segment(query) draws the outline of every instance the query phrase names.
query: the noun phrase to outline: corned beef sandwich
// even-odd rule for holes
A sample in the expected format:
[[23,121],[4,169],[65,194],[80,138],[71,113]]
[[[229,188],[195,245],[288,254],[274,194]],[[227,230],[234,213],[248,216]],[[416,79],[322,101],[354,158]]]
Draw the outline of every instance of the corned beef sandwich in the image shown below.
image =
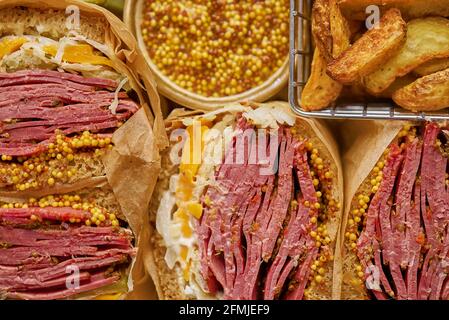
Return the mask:
[[129,72],[115,55],[114,49],[105,44],[109,27],[105,18],[81,13],[79,26],[73,25],[73,29],[68,29],[68,24],[77,22],[62,10],[41,9],[14,7],[0,9],[0,83],[0,189],[12,191],[25,191],[41,190],[81,182],[93,177],[104,176],[105,172],[101,159],[106,150],[112,147],[112,133],[138,111],[139,105],[129,96],[135,84]]
[[389,131],[393,133],[386,142],[387,148],[379,158],[374,158],[370,167],[372,171],[357,188],[352,199],[348,199],[342,237],[344,241],[341,249],[343,270],[342,283],[342,299],[371,299],[426,300],[449,299],[449,224],[448,133],[444,124],[432,123],[424,124],[407,124],[403,128],[392,131],[388,127],[376,133]]
[[121,299],[128,291],[129,266],[136,254],[135,241],[132,231],[128,228],[125,217],[121,215],[119,206],[112,192],[107,186],[103,186],[62,195],[51,195],[39,198],[19,199],[0,199],[0,299],[48,300],[53,299]]
[[22,0],[16,1],[0,0],[0,295],[0,299],[113,299],[128,298],[130,293],[139,291],[147,276],[140,260],[142,250],[138,250],[140,241],[148,242],[147,206],[152,193],[151,176],[157,172],[159,155],[156,144],[150,145],[149,140],[154,140],[152,119],[147,100],[157,98],[147,66],[139,62],[135,41],[120,21],[111,13],[99,7],[75,0],[47,1]]
[[274,102],[265,104],[236,104],[206,114],[175,110],[167,121],[167,129],[172,145],[162,158],[163,168],[150,207],[150,218],[154,232],[151,240],[152,250],[148,252],[147,267],[155,282],[160,299],[322,299],[339,298],[332,293],[334,248],[340,220],[342,197],[342,176],[337,150],[327,129],[318,121],[298,118],[291,114],[287,102]]

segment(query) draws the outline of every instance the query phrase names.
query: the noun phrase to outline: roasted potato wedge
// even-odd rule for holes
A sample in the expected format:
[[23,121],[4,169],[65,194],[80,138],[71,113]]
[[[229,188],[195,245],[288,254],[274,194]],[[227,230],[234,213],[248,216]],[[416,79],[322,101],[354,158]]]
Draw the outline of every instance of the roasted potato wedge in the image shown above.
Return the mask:
[[309,111],[316,110],[320,110],[331,105],[339,96],[343,86],[338,82],[329,77],[326,72],[327,64],[325,58],[321,54],[318,46],[315,50],[311,70],[311,74],[306,85],[302,91],[301,100],[301,107],[305,110]]
[[321,54],[325,59],[326,61],[330,61],[332,58],[333,46],[333,42],[330,23],[330,0],[315,0],[312,9],[312,34],[315,41],[315,46],[320,49]]
[[396,91],[405,87],[409,85],[418,79],[418,78],[414,73],[410,73],[402,77],[396,79],[386,90],[381,93],[376,95],[376,97],[381,98],[386,98],[390,99]]
[[343,86],[342,92],[341,93],[339,97],[339,100],[347,102],[364,102],[371,97],[367,93],[364,87],[361,83],[357,81],[349,86]]
[[384,14],[380,22],[378,28],[374,28],[368,31],[347,50],[342,53],[338,58],[328,64],[328,74],[334,79],[345,84],[350,84],[364,76],[369,74],[376,70],[379,66],[387,61],[398,52],[405,42],[406,30],[406,24],[401,15],[399,9],[391,9]]
[[429,75],[436,72],[444,70],[448,68],[449,68],[449,58],[438,58],[440,59],[435,59],[427,62],[414,69],[414,73],[420,76],[424,76]]
[[312,32],[317,47],[319,48],[322,55],[328,62],[339,55],[350,46],[351,31],[348,22],[342,14],[338,5],[337,0],[318,0],[314,2],[312,10]]
[[364,20],[366,19],[366,15],[365,11],[368,6],[373,5],[380,6],[381,10],[385,11],[391,8],[398,8],[406,19],[410,19],[427,16],[441,16],[445,17],[449,16],[449,0],[340,0],[339,3],[344,14],[352,19]]
[[384,91],[394,82],[396,78],[404,76],[422,64],[436,58],[440,58],[449,57],[449,20],[441,17],[430,17],[428,18],[418,19],[410,21],[407,25],[407,34],[405,43],[398,53],[385,63],[381,65],[377,71],[363,78],[363,82],[368,91],[373,94],[378,94]]
[[414,111],[437,111],[449,107],[449,69],[447,69],[442,71],[420,78],[411,84],[403,88],[396,91],[393,95],[393,100],[400,106],[406,109]]
[[329,8],[330,12],[330,24],[332,40],[332,57],[335,58],[342,54],[346,50],[350,47],[351,30],[348,22],[342,14],[338,5],[337,0],[329,0],[330,6]]

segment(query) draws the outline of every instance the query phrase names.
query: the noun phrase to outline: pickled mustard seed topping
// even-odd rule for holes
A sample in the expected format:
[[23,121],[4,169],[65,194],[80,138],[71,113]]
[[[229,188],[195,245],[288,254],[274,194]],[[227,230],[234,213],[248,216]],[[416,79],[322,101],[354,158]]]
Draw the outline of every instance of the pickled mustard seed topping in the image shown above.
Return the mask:
[[[328,234],[327,225],[328,218],[335,214],[341,208],[341,204],[333,198],[332,175],[328,161],[323,159],[318,149],[316,149],[311,141],[305,141],[305,147],[309,154],[309,162],[313,184],[316,189],[316,194],[318,202],[312,204],[308,201],[303,202],[306,207],[311,207],[318,210],[318,215],[310,217],[310,222],[317,227],[309,232],[310,235],[315,242],[315,246],[319,249],[319,253],[315,261],[313,261],[310,267],[309,283],[312,288],[323,283],[325,274],[328,270],[326,263],[333,261],[334,258],[330,250],[329,246],[332,241]],[[306,289],[305,298],[307,299],[310,294]],[[300,137],[300,141],[304,140]]]
[[31,198],[25,203],[5,203],[0,206],[1,209],[26,208],[30,208],[33,213],[30,217],[30,221],[43,223],[47,219],[36,212],[32,211],[33,208],[38,208],[42,209],[47,208],[68,208],[83,211],[85,214],[82,219],[81,216],[72,217],[68,214],[66,221],[73,224],[77,223],[81,223],[87,226],[111,226],[116,227],[121,226],[116,214],[108,212],[105,208],[98,206],[93,200],[83,199],[78,195],[49,195],[39,199]]
[[76,163],[82,156],[81,152],[94,151],[93,157],[101,157],[105,149],[112,147],[112,140],[108,137],[98,136],[87,131],[79,135],[72,137],[67,137],[61,134],[57,134],[55,141],[49,144],[44,152],[30,157],[14,157],[2,155],[0,158],[0,184],[7,186],[12,185],[16,190],[23,191],[32,188],[38,188],[46,185],[53,186],[58,182],[67,183],[77,174],[78,170]]
[[142,37],[147,47],[149,56],[158,68],[175,83],[188,90],[204,96],[215,97],[234,95],[248,90],[262,83],[283,65],[288,53],[288,34],[289,0],[269,0],[258,2],[243,0],[212,0],[204,1],[146,0],[144,6],[142,28]]

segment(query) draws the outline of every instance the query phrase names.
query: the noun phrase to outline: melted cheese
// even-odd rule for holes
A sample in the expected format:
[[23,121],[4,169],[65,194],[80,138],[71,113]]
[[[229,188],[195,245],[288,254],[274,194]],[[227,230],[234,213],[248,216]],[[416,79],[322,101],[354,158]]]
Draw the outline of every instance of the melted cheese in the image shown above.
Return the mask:
[[[72,63],[78,63],[96,65],[105,65],[111,67],[113,67],[112,61],[109,59],[94,52],[94,48],[88,44],[77,44],[75,45],[65,45],[62,57],[62,61]],[[58,47],[55,45],[46,45],[42,48],[46,54],[56,57],[58,52]]]
[[[163,230],[164,234],[164,240],[167,246],[166,258],[167,264],[173,266],[176,262],[180,264],[182,272],[181,277],[184,283],[190,283],[192,276],[191,272],[195,248],[196,238],[194,234],[193,219],[200,219],[201,217],[203,208],[200,202],[199,195],[195,190],[198,182],[197,177],[198,171],[201,165],[203,152],[205,145],[204,139],[208,131],[210,123],[205,122],[195,123],[185,129],[189,133],[182,150],[181,163],[179,167],[179,174],[172,178],[170,182],[170,189],[167,194],[164,194],[163,200],[172,208],[176,205],[177,209],[170,218],[158,209],[157,228]],[[170,194],[174,195],[174,199],[170,201]],[[168,222],[170,225],[167,229],[165,225]],[[166,206],[161,202],[161,206]],[[173,212],[171,208],[169,212]]]
[[28,41],[25,37],[6,37],[0,40],[0,59],[1,59],[5,56],[10,54],[18,50],[22,47],[22,45]]
[[100,295],[94,298],[94,300],[119,300],[123,294],[124,293],[117,293],[113,294],[108,294]]
[[[0,39],[0,66],[2,73],[6,70],[18,70],[35,68],[52,68],[57,67],[64,70],[81,72],[96,73],[102,73],[115,80],[123,80],[122,76],[115,72],[113,61],[102,51],[111,51],[106,46],[90,40],[84,37],[63,37],[57,41],[43,36],[38,36],[27,35],[23,36],[7,36]],[[115,105],[113,104],[110,109],[114,112]]]

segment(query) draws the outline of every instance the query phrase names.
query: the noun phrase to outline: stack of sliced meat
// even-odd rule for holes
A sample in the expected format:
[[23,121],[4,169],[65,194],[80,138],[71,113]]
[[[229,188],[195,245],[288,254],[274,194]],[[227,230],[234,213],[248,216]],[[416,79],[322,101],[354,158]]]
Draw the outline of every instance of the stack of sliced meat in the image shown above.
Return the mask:
[[449,189],[446,182],[448,160],[436,139],[442,137],[444,148],[445,138],[438,124],[430,123],[425,126],[423,137],[408,138],[403,149],[396,144],[391,145],[389,155],[383,173],[383,180],[369,207],[366,226],[359,239],[357,249],[359,258],[365,268],[371,272],[371,276],[378,275],[379,287],[371,291],[377,299],[386,299],[391,297],[399,299],[449,299],[449,234],[448,230],[449,216]]
[[[61,299],[116,283],[121,279],[122,274],[119,268],[123,264],[129,265],[131,257],[135,255],[135,250],[132,245],[132,234],[127,229],[107,227],[85,227],[83,222],[91,215],[87,212],[67,208],[59,207],[53,208],[17,209],[0,209],[0,296],[15,299]],[[38,226],[29,218],[36,215],[45,222]],[[69,219],[79,219],[80,223],[65,223]]]
[[[280,128],[277,135],[267,135],[266,141],[244,140],[245,130],[252,127],[241,118],[239,122],[237,134],[227,153],[225,162],[217,170],[214,183],[210,186],[204,196],[203,207],[205,208],[201,219],[196,228],[201,256],[202,275],[212,293],[223,289],[225,299],[271,299],[275,298],[294,299],[301,299],[309,279],[311,262],[317,258],[318,250],[309,233],[317,227],[309,221],[311,217],[317,216],[319,210],[304,206],[307,201],[314,205],[317,201],[316,193],[307,159],[308,155],[304,143],[293,137],[288,128]],[[278,169],[269,174],[262,164],[248,160],[257,158],[255,144],[259,143],[258,148],[269,150],[269,142],[277,144],[275,149],[279,154]],[[231,159],[237,155],[239,150],[250,150],[243,164]],[[243,141],[245,145],[237,145]]]
[[116,128],[138,110],[138,105],[129,98],[126,93],[122,92],[118,95],[118,105],[114,113],[109,108],[114,100],[117,83],[111,80],[96,78],[85,78],[81,76],[67,73],[45,70],[28,70],[12,73],[0,73],[0,154],[12,156],[29,156],[42,151],[57,130],[63,134],[68,135],[88,130],[92,132],[108,132]]

